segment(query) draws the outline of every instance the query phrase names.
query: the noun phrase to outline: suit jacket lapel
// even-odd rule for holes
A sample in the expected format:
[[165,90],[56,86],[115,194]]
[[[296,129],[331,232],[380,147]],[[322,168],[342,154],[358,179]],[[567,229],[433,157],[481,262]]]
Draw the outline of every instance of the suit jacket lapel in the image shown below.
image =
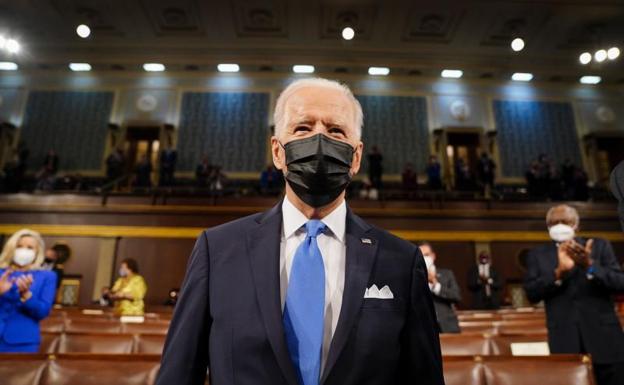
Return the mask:
[[282,219],[281,202],[259,219],[259,225],[247,234],[248,253],[250,260],[258,302],[269,341],[284,375],[288,382],[293,385],[297,385],[296,373],[289,355],[284,335],[280,294],[279,260]]
[[[379,242],[366,233],[372,228],[358,217],[353,214],[349,208],[347,213],[346,236],[346,272],[342,306],[335,334],[334,334],[321,380],[324,383],[336,362],[346,343],[361,308],[365,292],[375,260]],[[371,243],[365,243],[362,239],[368,239]]]

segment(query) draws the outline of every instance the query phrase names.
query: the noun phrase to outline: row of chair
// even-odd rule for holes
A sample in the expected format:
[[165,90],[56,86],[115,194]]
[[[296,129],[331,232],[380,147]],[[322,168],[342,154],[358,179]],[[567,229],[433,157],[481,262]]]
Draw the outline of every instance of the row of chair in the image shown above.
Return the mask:
[[40,353],[78,353],[101,354],[152,354],[161,355],[164,346],[165,335],[140,334],[74,333],[42,333],[41,338]]
[[97,318],[73,318],[49,317],[40,323],[41,332],[56,333],[68,332],[73,333],[101,333],[116,334],[123,333],[158,334],[165,335],[169,327],[169,321],[153,320],[146,320],[141,323],[127,323],[121,322],[117,319],[113,320],[105,320]]
[[[42,340],[40,349],[41,353],[75,353],[116,354],[161,354],[165,339],[165,335],[143,334],[72,333],[42,333]],[[473,334],[442,334],[440,338],[442,353],[446,356],[469,355],[512,355],[512,345],[520,343],[547,343],[547,338],[544,334],[507,336],[485,334],[481,335]]]
[[527,344],[547,346],[548,340],[547,335],[543,334],[509,335],[473,334],[442,334],[440,337],[440,343],[443,356],[479,355],[492,356],[509,356],[513,354],[512,348],[515,344],[518,349],[520,344]]
[[[4,385],[153,385],[159,368],[159,355],[99,355],[67,354],[47,355],[43,354],[23,355],[3,355],[0,361],[0,378]],[[521,385],[541,383],[551,385],[595,385],[589,357],[577,355],[559,355],[546,357],[496,357],[478,356],[444,357],[444,376],[447,385]]]
[[547,334],[546,320],[542,319],[535,319],[533,320],[504,320],[500,321],[492,320],[464,321],[460,321],[459,325],[462,333],[476,333],[480,334],[484,333],[505,335],[526,334]]

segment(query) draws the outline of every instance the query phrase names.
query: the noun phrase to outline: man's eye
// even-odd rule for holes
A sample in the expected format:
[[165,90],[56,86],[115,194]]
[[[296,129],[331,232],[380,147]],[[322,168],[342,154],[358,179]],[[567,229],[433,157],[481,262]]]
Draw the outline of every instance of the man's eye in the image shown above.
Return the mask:
[[338,127],[333,127],[329,129],[329,133],[333,135],[336,135],[345,136],[345,134],[344,130]]
[[294,128],[294,133],[302,132],[306,132],[310,131],[310,128],[306,126],[298,126]]

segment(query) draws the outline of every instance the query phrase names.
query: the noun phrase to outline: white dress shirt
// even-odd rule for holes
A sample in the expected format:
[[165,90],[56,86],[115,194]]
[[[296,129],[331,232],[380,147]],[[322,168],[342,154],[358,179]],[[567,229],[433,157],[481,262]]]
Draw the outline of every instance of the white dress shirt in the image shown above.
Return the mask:
[[[339,206],[321,220],[327,227],[324,233],[317,236],[317,243],[323,259],[325,274],[325,306],[322,353],[321,372],[324,369],[332,339],[335,332],[342,304],[345,278],[346,247],[345,238],[346,216],[346,204],[344,200]],[[302,213],[285,197],[282,204],[282,212],[283,220],[280,247],[280,287],[282,311],[284,307],[292,263],[297,249],[306,237],[305,225],[309,219]]]

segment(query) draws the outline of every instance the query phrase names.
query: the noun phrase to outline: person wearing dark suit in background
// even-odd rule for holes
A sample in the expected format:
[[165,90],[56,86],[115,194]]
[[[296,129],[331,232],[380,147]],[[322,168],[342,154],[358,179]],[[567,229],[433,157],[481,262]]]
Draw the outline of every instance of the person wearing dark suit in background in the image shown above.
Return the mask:
[[22,229],[13,234],[5,244],[0,255],[0,353],[38,353],[41,339],[39,323],[49,315],[54,301],[56,288],[56,276],[53,272],[40,269],[44,259],[45,245],[39,233],[26,229]]
[[287,182],[285,198],[270,210],[211,228],[200,235],[194,248],[167,337],[156,385],[203,385],[208,368],[210,385],[443,385],[442,362],[433,306],[427,283],[425,263],[417,247],[363,221],[348,208],[345,201],[345,189],[360,167],[363,150],[361,139],[362,113],[360,104],[347,87],[337,82],[319,78],[298,80],[289,85],[277,99],[274,117],[276,129],[271,141],[272,158],[276,168],[283,171]]
[[457,314],[456,316],[455,305],[461,301],[461,292],[456,280],[454,274],[451,270],[437,268],[435,264],[436,259],[436,255],[431,245],[427,242],[421,242],[419,246],[427,267],[429,288],[433,296],[433,300],[439,328],[441,333],[460,333],[460,329]]
[[174,175],[177,162],[177,151],[170,146],[172,145],[168,145],[163,151],[161,151],[159,162],[159,169],[160,173],[159,182],[159,186],[174,186]]
[[440,163],[435,155],[430,155],[428,164],[425,171],[427,175],[427,185],[429,189],[434,190],[438,190],[443,188],[442,180],[441,167]]
[[596,238],[589,240],[576,236],[579,226],[579,215],[573,207],[566,205],[559,205],[551,208],[547,213],[546,222],[552,242],[532,249],[527,258],[527,271],[524,285],[529,300],[535,303],[541,301],[545,301],[549,344],[551,353],[591,354],[598,385],[624,385],[624,333],[614,308],[613,294],[624,292],[624,276],[611,245],[607,240]]
[[379,190],[382,188],[383,162],[383,157],[377,145],[373,145],[371,151],[367,156],[368,160],[368,171],[369,179],[371,183],[373,188]]
[[480,310],[493,309],[500,309],[500,292],[503,285],[502,280],[496,270],[492,267],[490,255],[486,252],[480,252],[478,259],[478,263],[474,264],[468,272],[468,289],[473,293],[473,299],[472,308]]

